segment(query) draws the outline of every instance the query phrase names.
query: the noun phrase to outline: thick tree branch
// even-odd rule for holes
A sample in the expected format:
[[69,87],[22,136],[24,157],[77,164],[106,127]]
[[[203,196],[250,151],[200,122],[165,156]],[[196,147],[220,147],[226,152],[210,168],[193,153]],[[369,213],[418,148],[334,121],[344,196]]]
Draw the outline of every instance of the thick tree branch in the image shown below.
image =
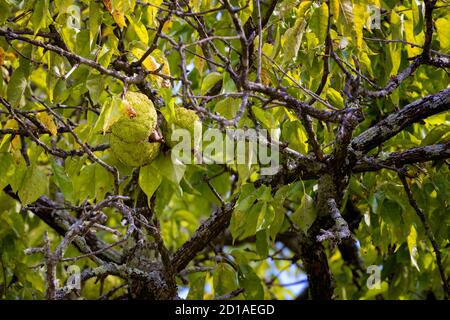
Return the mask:
[[213,215],[203,222],[187,242],[175,252],[172,258],[173,269],[178,272],[182,271],[195,256],[201,251],[219,234],[228,226],[234,207],[235,202],[236,198],[221,208],[218,209]]
[[375,156],[369,156],[361,158],[356,164],[352,170],[353,173],[357,173],[371,171],[376,171],[385,168],[401,166],[423,162],[446,159],[450,158],[450,141],[445,143],[432,145],[429,146],[412,148],[408,150],[404,151],[388,153],[381,159]]
[[394,136],[408,126],[421,120],[441,112],[448,110],[450,107],[450,88],[441,91],[435,94],[430,95],[413,102],[406,106],[398,112],[391,114],[353,139],[352,144],[353,149],[359,151],[366,152],[379,145],[390,138]]

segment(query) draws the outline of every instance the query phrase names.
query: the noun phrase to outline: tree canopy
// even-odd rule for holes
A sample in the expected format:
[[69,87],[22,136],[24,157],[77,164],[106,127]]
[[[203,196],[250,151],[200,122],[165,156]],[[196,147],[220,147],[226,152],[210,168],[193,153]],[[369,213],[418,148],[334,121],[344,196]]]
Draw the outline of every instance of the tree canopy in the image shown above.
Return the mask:
[[[450,113],[450,5],[448,1],[334,0],[96,0],[0,0],[0,297],[4,299],[260,299],[404,299],[449,298],[450,263]],[[183,159],[174,156],[180,134],[188,134]],[[260,152],[270,149],[265,159]]]

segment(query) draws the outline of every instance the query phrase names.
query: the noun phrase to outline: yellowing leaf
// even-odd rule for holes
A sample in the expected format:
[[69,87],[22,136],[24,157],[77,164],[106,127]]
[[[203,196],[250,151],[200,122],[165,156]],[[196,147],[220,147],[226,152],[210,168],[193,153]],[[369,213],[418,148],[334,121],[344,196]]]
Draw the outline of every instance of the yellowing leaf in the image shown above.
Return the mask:
[[330,6],[331,12],[336,22],[337,21],[339,20],[340,11],[340,7],[339,0],[330,0]]
[[165,22],[163,27],[162,30],[163,33],[168,33],[170,31],[170,27],[171,28],[173,23],[171,19],[169,19],[169,20]]
[[353,11],[354,25],[355,39],[356,47],[360,49],[362,47],[363,39],[363,28],[367,19],[366,18],[366,6],[360,3],[354,3]]
[[19,125],[16,120],[12,119],[9,119],[4,126],[5,129],[18,129],[19,127]]
[[[397,43],[393,43],[388,46],[389,52],[388,56],[392,66],[389,76],[396,75],[399,69],[401,62],[401,46]],[[391,16],[391,26],[392,34],[390,35],[391,39],[396,40],[401,40],[402,38],[401,23],[401,19],[399,15],[394,11],[392,11]]]
[[243,25],[245,24],[252,14],[253,10],[253,3],[254,1],[243,0],[239,0],[239,4],[242,9],[242,10],[239,11],[239,17]]
[[334,16],[337,11],[339,16],[335,17],[337,23],[336,24],[337,31],[345,37],[349,38],[354,36],[354,25],[353,20],[354,22],[353,11],[353,4],[351,0],[336,0],[334,4],[331,4],[331,8]]
[[[158,69],[159,66],[156,61],[155,58],[150,55],[143,61],[143,64],[146,69],[150,71],[154,71]],[[132,54],[138,59],[139,59],[144,55],[145,51],[145,50],[142,49],[137,47],[135,47],[131,49]]]
[[103,2],[106,8],[109,12],[112,12],[113,8],[111,1],[112,0],[103,0]]
[[53,116],[50,115],[45,112],[39,112],[36,117],[44,126],[51,134],[51,135],[56,136],[58,131],[57,132],[57,127],[54,121]]
[[[165,75],[170,76],[170,71],[169,64],[163,53],[159,49],[155,49],[143,62],[144,67],[150,71],[155,71],[161,68],[160,73]],[[150,75],[151,79],[156,82],[159,87],[167,88],[170,87],[170,81],[161,77],[157,75]],[[135,47],[131,49],[132,54],[139,60],[144,54],[146,51],[138,47]]]
[[261,71],[261,82],[265,85],[270,85],[271,81],[270,75],[269,71],[265,68],[262,68]]
[[333,88],[329,87],[326,93],[327,97],[327,98],[333,106],[335,106],[339,108],[343,108],[344,106],[344,100],[342,96],[338,91]]
[[123,14],[123,13],[118,10],[114,9],[111,13],[114,19],[114,20],[120,28],[122,28],[126,26],[125,18]]
[[[9,119],[4,126],[4,129],[18,129],[19,127],[19,126],[16,120],[12,119]],[[4,144],[8,142],[11,136],[10,134],[5,134],[0,145],[0,150]],[[20,143],[20,137],[18,136],[16,136],[13,141],[11,141],[12,146],[14,149],[17,145],[17,139],[15,143],[14,141],[15,139],[18,138],[19,138],[18,143]],[[19,144],[19,148],[20,150],[20,146]]]
[[136,34],[138,36],[139,40],[145,44],[148,44],[149,39],[147,30],[144,24],[136,19],[129,15],[127,15],[127,18],[130,23],[130,25],[133,30]]
[[370,58],[367,53],[368,52],[362,51],[360,51],[359,56],[359,58],[361,65],[365,67],[371,77],[373,77],[374,76],[372,68],[372,62]]
[[[161,68],[160,73],[167,76],[170,76],[171,74],[169,63],[167,59],[162,51],[158,49],[156,49],[152,52],[152,56],[156,59],[156,61],[158,64],[158,68]],[[154,76],[158,78],[157,82],[158,81],[160,83],[161,87],[166,88],[170,88],[171,86],[170,80],[165,78],[159,77],[156,75]]]
[[435,21],[435,24],[440,43],[440,47],[442,52],[447,53],[450,49],[450,19],[448,15],[444,18],[440,18]]
[[1,46],[0,49],[0,67],[2,66],[4,62],[5,54],[4,50]]
[[12,140],[11,142],[11,146],[13,151],[19,151],[21,148],[21,143],[20,136],[15,136]]
[[[403,14],[404,19],[403,20],[404,33],[406,41],[413,43],[423,43],[423,33],[421,34],[415,35],[414,30],[414,20],[413,15],[411,11],[405,11]],[[417,47],[406,46],[406,47],[408,53],[408,57],[413,57],[420,54],[422,51],[422,49]]]
[[126,26],[125,17],[123,12],[119,8],[121,3],[120,2],[116,3],[116,7],[113,7],[111,0],[103,0],[103,2],[107,10],[108,10],[119,27],[122,28]]

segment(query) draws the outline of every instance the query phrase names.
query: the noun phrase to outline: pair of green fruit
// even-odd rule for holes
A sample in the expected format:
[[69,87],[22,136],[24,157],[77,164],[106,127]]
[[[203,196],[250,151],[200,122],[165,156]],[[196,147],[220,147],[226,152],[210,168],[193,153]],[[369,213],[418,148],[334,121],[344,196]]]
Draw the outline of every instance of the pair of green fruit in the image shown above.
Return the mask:
[[[111,127],[110,144],[113,155],[122,163],[127,166],[136,167],[144,166],[152,162],[159,154],[161,143],[153,141],[151,137],[154,130],[157,130],[157,114],[153,104],[144,94],[128,91],[124,98],[125,112]],[[178,127],[190,130],[199,119],[194,111],[183,108],[177,108],[175,112],[175,117],[173,120],[173,124]],[[170,137],[170,129],[167,125],[165,136]]]

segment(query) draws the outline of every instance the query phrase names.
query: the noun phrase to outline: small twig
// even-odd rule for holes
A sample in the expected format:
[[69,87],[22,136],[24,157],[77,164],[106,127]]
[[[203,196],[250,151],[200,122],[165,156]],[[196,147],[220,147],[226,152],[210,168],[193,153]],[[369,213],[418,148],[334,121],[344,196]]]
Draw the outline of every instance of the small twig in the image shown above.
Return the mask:
[[228,293],[214,298],[214,300],[228,300],[233,298],[244,292],[245,290],[244,288],[241,288],[234,290]]
[[212,192],[220,202],[223,208],[223,205],[224,207],[226,203],[222,197],[217,191],[211,183],[210,181],[211,179],[205,175],[204,180],[205,181]]

